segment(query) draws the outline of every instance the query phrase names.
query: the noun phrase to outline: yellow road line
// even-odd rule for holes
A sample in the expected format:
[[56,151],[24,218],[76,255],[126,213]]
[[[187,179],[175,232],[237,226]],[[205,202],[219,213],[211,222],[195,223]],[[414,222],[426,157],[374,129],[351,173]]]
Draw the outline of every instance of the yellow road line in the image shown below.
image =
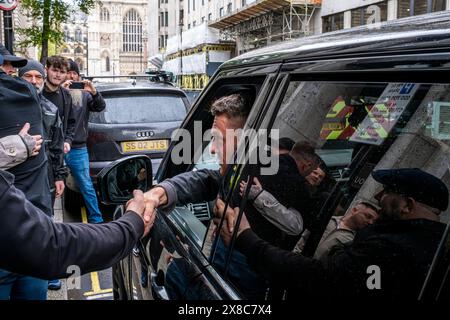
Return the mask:
[[86,211],[87,210],[83,207],[81,207],[81,214],[82,222],[84,223],[88,223]]
[[97,291],[99,292],[94,292],[92,291],[84,293],[83,295],[87,297],[96,295],[108,293],[112,293],[113,292],[112,288],[108,289],[105,289]]
[[[85,296],[89,296],[99,294],[112,292],[112,289],[101,289],[98,274],[98,272],[91,272],[90,274],[92,291],[91,291],[84,293]],[[85,207],[81,207],[81,214],[82,222],[84,223],[88,223],[86,209]]]

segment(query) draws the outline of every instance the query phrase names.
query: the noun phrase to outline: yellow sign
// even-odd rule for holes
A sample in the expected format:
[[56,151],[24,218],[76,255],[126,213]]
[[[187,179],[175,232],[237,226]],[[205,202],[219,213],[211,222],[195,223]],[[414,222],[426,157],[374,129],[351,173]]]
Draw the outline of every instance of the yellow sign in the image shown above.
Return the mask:
[[144,140],[142,141],[133,141],[123,142],[121,143],[123,152],[126,153],[136,152],[143,151],[166,151],[168,147],[168,140]]

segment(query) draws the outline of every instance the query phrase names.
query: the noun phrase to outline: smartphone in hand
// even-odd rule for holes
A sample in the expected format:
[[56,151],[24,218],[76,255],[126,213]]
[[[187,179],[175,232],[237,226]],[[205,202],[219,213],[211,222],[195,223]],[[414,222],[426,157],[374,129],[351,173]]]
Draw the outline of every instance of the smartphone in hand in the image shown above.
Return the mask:
[[80,82],[74,81],[70,84],[69,89],[84,89],[85,85],[84,82]]

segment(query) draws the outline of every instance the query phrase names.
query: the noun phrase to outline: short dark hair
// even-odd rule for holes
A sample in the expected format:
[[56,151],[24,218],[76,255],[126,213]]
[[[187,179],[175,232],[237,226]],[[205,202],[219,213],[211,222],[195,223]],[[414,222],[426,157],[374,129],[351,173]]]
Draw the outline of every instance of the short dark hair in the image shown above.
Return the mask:
[[48,57],[46,61],[46,66],[47,68],[51,67],[60,69],[64,69],[65,68],[68,72],[70,68],[70,66],[69,61],[65,58],[61,56],[55,55]]
[[230,118],[237,118],[246,119],[249,114],[252,102],[250,100],[248,96],[241,94],[237,93],[221,97],[212,103],[211,110],[210,110],[213,116],[217,116],[225,114]]
[[319,160],[320,158],[316,155],[314,146],[310,143],[306,141],[299,141],[295,143],[290,152],[291,157],[292,156],[297,160],[301,159],[309,161],[312,163],[314,168],[316,168],[319,164]]
[[280,138],[278,142],[279,144],[279,149],[291,151],[294,145],[295,145],[295,141],[287,137],[282,137],[284,138]]

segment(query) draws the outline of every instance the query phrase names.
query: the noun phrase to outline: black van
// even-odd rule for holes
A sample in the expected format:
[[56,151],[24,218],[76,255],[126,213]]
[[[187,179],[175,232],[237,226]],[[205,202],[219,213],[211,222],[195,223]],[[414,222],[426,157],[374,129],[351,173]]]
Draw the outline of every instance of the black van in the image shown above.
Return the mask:
[[[317,209],[317,223],[304,242],[302,254],[312,257],[331,216],[344,214],[358,201],[365,199],[371,202],[380,185],[370,176],[373,169],[418,168],[437,176],[450,188],[450,11],[424,16],[402,19],[377,26],[357,28],[300,39],[247,53],[223,64],[195,102],[181,127],[192,134],[194,130],[194,121],[201,121],[204,131],[212,126],[213,118],[209,111],[212,102],[219,97],[242,90],[253,90],[256,97],[246,124],[247,129],[277,129],[280,137],[288,137],[295,141],[305,140],[315,145],[317,153],[326,165],[330,186],[327,196]],[[149,236],[141,241],[132,254],[113,268],[115,299],[248,299],[233,276],[233,255],[228,255],[223,268],[215,267],[216,244],[212,225],[212,203],[206,202],[179,205],[167,215],[159,211],[154,226]],[[449,294],[449,209],[438,216],[447,227],[439,248],[430,248],[436,255],[423,278],[410,280],[422,282],[420,299],[442,299]],[[210,157],[193,164],[177,164],[172,161],[171,153],[179,142],[173,141],[156,175],[156,182],[189,171],[204,168],[217,169],[219,164]],[[150,170],[149,159],[138,156],[121,160],[101,172],[102,199],[110,203],[123,203],[127,198],[116,197],[111,193],[107,182],[128,163],[133,164],[140,163],[146,170]],[[199,150],[191,150],[208,155],[208,143],[198,144]],[[115,219],[123,214],[124,206],[117,206]],[[239,174],[245,170],[246,165],[238,165],[233,169]],[[151,183],[147,181],[141,188],[148,189]]]

